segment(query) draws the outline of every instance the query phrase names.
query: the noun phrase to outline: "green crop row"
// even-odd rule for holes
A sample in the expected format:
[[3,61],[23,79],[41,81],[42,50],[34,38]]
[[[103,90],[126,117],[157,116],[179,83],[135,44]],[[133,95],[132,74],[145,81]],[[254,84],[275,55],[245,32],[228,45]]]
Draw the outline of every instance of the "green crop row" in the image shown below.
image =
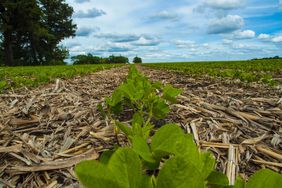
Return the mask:
[[[230,185],[227,176],[215,169],[216,160],[210,152],[201,152],[193,140],[193,135],[187,134],[176,124],[167,124],[156,130],[155,122],[160,119],[164,119],[170,111],[169,104],[176,102],[176,96],[180,94],[181,90],[174,88],[170,85],[163,86],[161,83],[151,83],[149,79],[139,73],[134,66],[131,66],[127,80],[115,90],[111,98],[107,98],[105,104],[101,104],[98,108],[106,119],[111,120],[112,124],[116,126],[116,131],[122,131],[127,137],[129,142],[128,147],[117,147],[113,150],[105,151],[100,157],[99,161],[94,160],[90,161],[81,161],[75,168],[76,174],[82,184],[88,188],[108,188],[112,187],[117,188],[208,188],[274,188],[279,187],[282,183],[282,175],[266,169],[260,170],[250,177],[247,182],[238,177],[234,185]],[[122,123],[121,120],[125,121],[130,123]]]
[[37,66],[31,67],[33,66],[25,67],[0,67],[0,93],[4,91],[18,88],[23,87],[35,87],[40,85],[46,83],[53,81],[57,78],[65,78],[63,79],[71,78],[78,75],[82,75],[102,70],[116,67],[123,66],[122,64],[101,64],[97,65],[88,65],[66,66]]
[[244,82],[259,82],[271,85],[275,85],[278,83],[273,78],[277,76],[282,76],[282,60],[277,60],[263,60],[241,61],[215,62],[204,62],[170,63],[165,63],[143,64],[146,66],[157,69],[173,70],[181,72],[193,76],[204,75],[208,75],[214,77],[220,77],[225,78],[238,79]]

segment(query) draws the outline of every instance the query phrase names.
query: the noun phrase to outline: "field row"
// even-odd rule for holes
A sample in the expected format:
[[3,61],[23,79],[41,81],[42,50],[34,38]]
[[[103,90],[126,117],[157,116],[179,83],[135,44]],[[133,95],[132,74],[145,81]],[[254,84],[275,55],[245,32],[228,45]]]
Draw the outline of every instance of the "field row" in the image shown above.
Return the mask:
[[279,83],[274,79],[282,75],[282,60],[254,60],[252,61],[240,61],[234,62],[230,61],[228,62],[202,62],[180,63],[164,63],[146,64],[145,66],[152,68],[170,70],[174,70],[188,74],[192,76],[204,75],[208,75],[214,77],[218,77],[235,79],[239,79],[244,82],[259,82],[271,85],[272,86],[276,85]]
[[46,83],[50,82],[57,78],[63,78],[67,79],[79,75],[83,75],[88,74],[92,72],[96,72],[105,69],[113,68],[122,66],[122,64],[102,64],[104,65],[98,64],[100,65],[91,65],[69,66],[47,66],[25,67],[0,67],[0,93],[6,90],[14,89],[22,87],[35,87],[40,85]]

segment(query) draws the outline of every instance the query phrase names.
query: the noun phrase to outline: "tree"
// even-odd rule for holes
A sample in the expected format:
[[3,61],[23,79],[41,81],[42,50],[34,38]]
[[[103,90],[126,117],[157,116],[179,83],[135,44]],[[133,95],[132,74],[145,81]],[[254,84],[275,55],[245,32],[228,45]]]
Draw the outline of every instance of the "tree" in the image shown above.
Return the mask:
[[108,58],[103,58],[96,56],[91,55],[93,54],[89,54],[85,55],[80,55],[74,56],[71,58],[73,62],[73,65],[88,64],[100,64],[107,63],[107,60],[103,61],[103,59],[107,59]]
[[141,58],[136,56],[133,60],[133,63],[142,63],[142,59]]
[[73,13],[73,9],[65,3],[65,0],[28,0],[30,1],[22,0],[1,0],[0,7],[0,31],[4,41],[0,44],[3,49],[3,57],[5,65],[11,66],[18,65],[38,65],[47,64],[50,62],[63,61],[67,54],[65,49],[61,48],[59,45],[60,41],[67,37],[74,36],[76,27],[72,22],[71,17]]
[[97,57],[99,56],[94,56],[91,54],[87,54],[89,55],[80,55],[74,56],[71,58],[73,63],[73,65],[86,64],[110,64],[125,63],[129,63],[129,61],[127,57],[121,56],[113,56],[115,55],[110,56],[107,58]]
[[[76,25],[73,23],[72,16],[73,12],[73,8],[68,5],[64,0],[39,0],[41,8],[42,14],[42,25],[47,29],[49,36],[41,41],[41,47],[43,47],[42,51],[44,52],[44,57],[43,61],[47,62],[53,60],[56,53],[57,55],[59,51],[62,51],[62,48],[58,47],[59,43],[65,38],[75,36]],[[66,57],[62,56],[56,60],[62,60]]]
[[120,63],[129,63],[129,59],[126,57],[119,55],[121,56],[117,56],[111,55],[111,57],[110,55],[108,59],[109,63],[117,64]]

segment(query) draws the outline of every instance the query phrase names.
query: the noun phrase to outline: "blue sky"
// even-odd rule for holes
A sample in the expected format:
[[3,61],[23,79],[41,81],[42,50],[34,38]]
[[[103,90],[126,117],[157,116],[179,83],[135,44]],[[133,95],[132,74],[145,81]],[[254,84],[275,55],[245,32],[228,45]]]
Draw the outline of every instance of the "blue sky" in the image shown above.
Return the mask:
[[70,50],[70,56],[90,53],[98,56],[123,55],[127,56],[131,59],[137,55],[143,58],[144,62],[198,61],[211,60],[235,60],[274,56],[277,55],[282,56],[282,0],[169,0],[66,0],[75,10],[73,18],[78,27],[76,37],[67,39],[61,43]]

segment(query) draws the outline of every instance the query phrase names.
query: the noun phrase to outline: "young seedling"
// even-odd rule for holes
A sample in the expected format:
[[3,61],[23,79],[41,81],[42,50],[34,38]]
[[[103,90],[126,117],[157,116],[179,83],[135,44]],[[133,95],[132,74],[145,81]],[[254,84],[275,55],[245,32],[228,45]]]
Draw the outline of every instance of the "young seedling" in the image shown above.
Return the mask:
[[[163,119],[167,116],[170,111],[169,104],[176,102],[176,96],[180,94],[182,90],[174,88],[170,85],[164,86],[158,82],[156,83],[151,83],[149,79],[143,75],[139,73],[135,66],[131,66],[128,76],[126,81],[115,90],[111,98],[106,98],[106,109],[104,109],[108,117],[111,117],[114,121],[115,125],[131,139],[134,135],[138,135],[144,138],[147,138],[154,126],[152,124],[152,120],[156,120]],[[123,123],[119,120],[124,114],[128,115],[128,111],[133,112],[129,119],[132,119],[131,126]]]

